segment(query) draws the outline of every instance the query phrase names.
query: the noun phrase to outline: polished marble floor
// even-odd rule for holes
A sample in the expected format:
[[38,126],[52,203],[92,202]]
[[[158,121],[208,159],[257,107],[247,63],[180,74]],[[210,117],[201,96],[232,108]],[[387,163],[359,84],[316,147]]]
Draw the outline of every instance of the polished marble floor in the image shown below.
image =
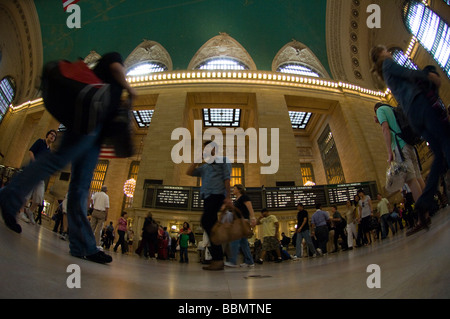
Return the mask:
[[[301,259],[297,261],[288,261],[278,264],[267,262],[252,269],[244,268],[230,268],[217,272],[204,271],[195,254],[190,255],[190,264],[181,264],[176,261],[147,260],[136,255],[124,255],[112,252],[113,262],[107,265],[98,264],[72,257],[68,252],[68,243],[60,239],[50,230],[42,226],[35,226],[21,222],[23,229],[21,234],[13,233],[0,222],[0,298],[55,298],[72,299],[76,298],[139,299],[318,299],[326,298],[379,299],[416,299],[450,298],[450,255],[449,251],[450,233],[450,206],[436,213],[432,220],[432,226],[428,232],[423,231],[410,237],[405,237],[405,231],[381,241],[377,241],[370,246],[332,254],[319,258]],[[80,288],[69,288],[67,282],[77,283],[71,275],[77,273],[67,269],[72,264],[79,265]],[[379,265],[379,271],[371,272],[369,265]],[[369,288],[367,282],[380,284],[379,288]]]

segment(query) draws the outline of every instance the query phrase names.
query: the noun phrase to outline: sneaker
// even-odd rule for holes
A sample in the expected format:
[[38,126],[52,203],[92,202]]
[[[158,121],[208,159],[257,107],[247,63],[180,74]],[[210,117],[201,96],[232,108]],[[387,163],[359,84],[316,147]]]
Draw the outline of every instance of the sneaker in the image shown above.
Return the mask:
[[97,253],[87,256],[84,258],[86,259],[93,262],[104,264],[112,262],[112,257],[106,254],[102,251],[98,251]]
[[278,258],[273,262],[278,263],[280,263],[284,260],[282,258]]
[[21,219],[27,223],[30,223],[30,219],[26,216],[24,212],[20,212],[19,216],[20,218]]
[[321,256],[323,256],[322,250],[319,248],[316,249],[318,255]]
[[239,266],[230,262],[226,261],[225,263],[224,261],[224,266],[232,268],[236,268]]
[[36,222],[35,222],[33,213],[27,208],[26,207],[25,211],[31,223],[31,224],[36,225]]
[[242,263],[241,265],[240,263],[240,267],[254,268],[256,266],[253,264]]
[[263,264],[263,260],[262,259],[258,259],[256,262],[259,264]]

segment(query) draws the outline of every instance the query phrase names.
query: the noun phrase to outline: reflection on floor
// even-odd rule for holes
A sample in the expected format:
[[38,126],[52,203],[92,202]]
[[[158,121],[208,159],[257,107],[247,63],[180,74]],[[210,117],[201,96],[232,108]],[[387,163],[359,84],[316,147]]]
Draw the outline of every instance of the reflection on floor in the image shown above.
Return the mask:
[[[189,264],[181,264],[176,261],[163,261],[140,258],[136,255],[124,255],[112,252],[113,262],[107,266],[71,257],[68,252],[68,243],[58,238],[56,234],[43,227],[22,223],[23,234],[15,234],[0,222],[0,298],[82,298],[217,299],[269,299],[351,298],[450,298],[450,257],[448,245],[450,241],[450,206],[436,213],[432,220],[432,226],[428,232],[422,231],[410,237],[405,237],[405,231],[381,241],[377,241],[370,246],[332,254],[324,257],[286,261],[279,264],[267,262],[252,269],[244,268],[229,268],[219,272],[205,272],[194,255]],[[68,288],[67,283],[76,283],[71,275],[77,273],[67,267],[74,264],[79,266],[81,288]],[[370,265],[379,265],[379,271],[372,272]],[[367,287],[379,282],[380,288]]]

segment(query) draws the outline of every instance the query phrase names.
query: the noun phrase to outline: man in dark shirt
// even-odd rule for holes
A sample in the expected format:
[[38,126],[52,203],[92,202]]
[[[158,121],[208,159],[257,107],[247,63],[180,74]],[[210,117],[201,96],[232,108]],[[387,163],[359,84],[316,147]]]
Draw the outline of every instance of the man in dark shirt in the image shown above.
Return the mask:
[[[31,200],[31,207],[25,207],[23,212],[20,215],[23,220],[28,222],[29,220],[33,225],[37,222],[41,225],[41,214],[43,210],[43,205],[45,189],[45,181],[41,180],[32,191],[27,195],[26,200],[27,204]],[[29,150],[30,163],[36,161],[38,158],[51,151],[51,145],[56,141],[57,134],[56,130],[51,130],[47,132],[45,139],[38,139],[31,147]],[[34,218],[34,212],[39,206],[38,214],[35,220]]]
[[294,257],[294,259],[302,257],[302,241],[304,237],[309,251],[315,258],[316,256],[316,250],[312,242],[309,229],[308,214],[304,207],[302,203],[297,204],[298,211],[297,218],[297,225],[296,234],[297,232],[296,241],[296,254]]

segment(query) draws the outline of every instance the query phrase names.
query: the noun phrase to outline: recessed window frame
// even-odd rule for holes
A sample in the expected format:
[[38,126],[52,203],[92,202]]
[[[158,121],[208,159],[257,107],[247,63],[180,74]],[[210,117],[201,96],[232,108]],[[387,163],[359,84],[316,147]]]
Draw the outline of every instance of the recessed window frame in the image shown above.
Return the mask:
[[433,58],[442,69],[448,78],[450,78],[450,25],[428,6],[421,2],[413,0],[405,2],[403,9],[403,21],[407,29],[419,42],[426,51],[430,53]]
[[[145,61],[130,67],[126,74],[126,76],[141,76],[168,71],[168,67],[162,63],[154,61]],[[149,70],[145,71],[144,67],[148,65],[149,69]],[[143,69],[139,72],[137,70],[139,69]]]
[[345,178],[339,155],[334,139],[333,135],[328,124],[317,141],[321,156],[328,184],[340,184],[345,183]]
[[4,76],[0,82],[0,124],[8,111],[15,97],[16,93],[16,84],[14,79],[10,76]]
[[212,70],[233,71],[241,71],[251,69],[247,65],[240,61],[234,58],[230,57],[215,57],[204,61],[195,67],[196,70]]
[[293,129],[306,129],[307,126],[311,119],[313,113],[309,112],[293,111],[289,111],[290,121],[291,119],[291,124]]
[[154,114],[154,110],[152,109],[148,109],[144,110],[133,110],[133,115],[135,119],[136,123],[139,128],[147,128],[150,126],[152,118]]
[[[202,110],[203,122],[204,127],[240,127],[241,113],[242,113],[240,108],[205,108]],[[222,113],[226,113],[225,115]]]
[[288,62],[282,64],[278,67],[276,71],[282,73],[294,74],[296,75],[312,77],[322,77],[318,72],[314,70],[310,67],[301,63],[295,62]]

